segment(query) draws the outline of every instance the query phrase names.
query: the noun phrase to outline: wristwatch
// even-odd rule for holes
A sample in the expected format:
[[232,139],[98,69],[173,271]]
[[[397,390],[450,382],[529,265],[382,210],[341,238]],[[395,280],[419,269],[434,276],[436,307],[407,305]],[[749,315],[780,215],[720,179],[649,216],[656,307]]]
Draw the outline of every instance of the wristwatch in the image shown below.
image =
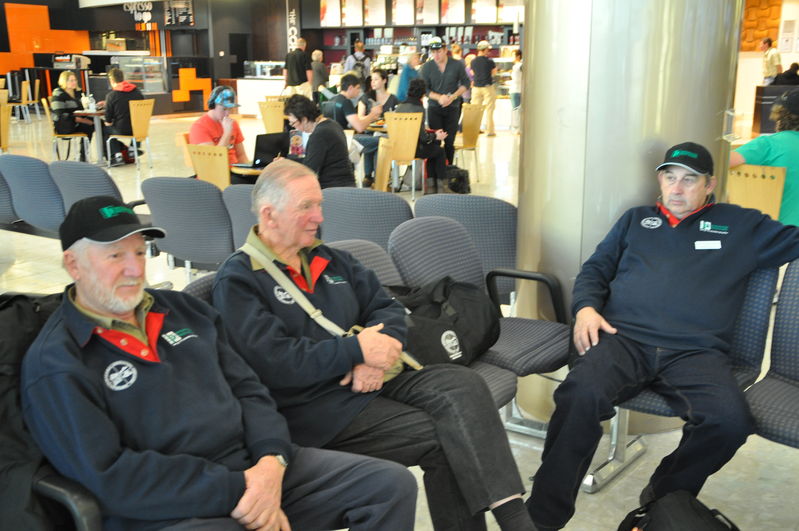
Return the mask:
[[266,456],[271,456],[275,457],[279,464],[283,466],[284,468],[288,466],[288,462],[285,457],[281,454],[266,454]]

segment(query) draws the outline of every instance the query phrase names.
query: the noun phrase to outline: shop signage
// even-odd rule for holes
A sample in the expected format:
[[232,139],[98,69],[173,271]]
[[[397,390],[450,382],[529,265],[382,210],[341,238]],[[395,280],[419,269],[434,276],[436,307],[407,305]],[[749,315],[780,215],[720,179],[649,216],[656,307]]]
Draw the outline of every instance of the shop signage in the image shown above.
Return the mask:
[[152,18],[152,14],[153,2],[144,2],[138,1],[136,2],[125,2],[123,5],[123,11],[130,13],[133,15],[136,22],[148,23]]
[[287,26],[287,34],[288,50],[289,52],[295,50],[297,46],[297,41],[300,35],[299,20],[299,0],[286,0]]

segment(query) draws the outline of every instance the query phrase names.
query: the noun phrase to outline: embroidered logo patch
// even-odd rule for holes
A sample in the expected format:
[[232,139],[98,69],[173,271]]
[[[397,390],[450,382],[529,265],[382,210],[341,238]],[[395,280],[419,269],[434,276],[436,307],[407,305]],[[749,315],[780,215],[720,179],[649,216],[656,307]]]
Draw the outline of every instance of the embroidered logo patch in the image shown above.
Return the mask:
[[109,364],[104,373],[104,381],[108,388],[114,391],[121,391],[131,387],[137,378],[137,369],[133,364],[127,361],[119,360]]
[[713,233],[718,234],[729,234],[729,226],[720,225],[716,225],[709,221],[703,220],[699,222],[699,230],[703,232]]
[[649,217],[642,219],[640,223],[643,228],[650,229],[655,229],[659,228],[662,224],[662,219],[658,217]]
[[455,360],[462,357],[462,353],[457,335],[453,330],[446,330],[441,337],[441,343],[447,352],[450,359]]
[[199,337],[190,328],[184,328],[176,331],[169,331],[161,335],[162,338],[169,343],[170,346],[176,346],[185,341],[192,338]]
[[274,295],[278,301],[284,304],[294,304],[295,302],[293,298],[285,289],[278,285],[274,287]]
[[332,275],[324,274],[323,277],[327,283],[332,285],[339,284],[344,284],[348,281],[341,276],[337,275]]

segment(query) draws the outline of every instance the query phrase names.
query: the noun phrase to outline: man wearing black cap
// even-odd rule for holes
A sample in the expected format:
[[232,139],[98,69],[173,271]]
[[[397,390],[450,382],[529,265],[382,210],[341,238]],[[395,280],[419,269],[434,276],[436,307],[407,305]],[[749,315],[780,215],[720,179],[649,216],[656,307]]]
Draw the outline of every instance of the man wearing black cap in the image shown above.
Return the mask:
[[778,220],[785,224],[799,226],[799,88],[794,88],[782,94],[775,102],[771,109],[770,119],[776,123],[777,133],[770,135],[761,135],[730,153],[730,167],[746,164],[786,167],[786,174]]
[[79,201],[72,206],[60,228],[64,267],[75,282],[65,290],[62,304],[49,319],[23,360],[21,385],[23,414],[33,437],[53,466],[62,474],[82,484],[100,500],[106,530],[288,529],[289,524],[300,529],[411,529],[414,521],[416,483],[404,467],[377,459],[292,445],[285,420],[277,411],[270,394],[239,355],[230,348],[218,314],[211,307],[184,293],[145,289],[145,237],[164,237],[164,229],[143,225],[131,209],[112,197],[100,196]]
[[454,156],[454,143],[460,118],[461,104],[460,96],[469,88],[471,83],[466,73],[464,62],[448,58],[446,46],[440,37],[433,37],[428,44],[431,51],[432,60],[425,63],[420,70],[420,77],[425,81],[427,88],[428,103],[427,116],[428,127],[433,130],[443,130],[448,134],[444,141],[444,149],[449,163],[452,163]]
[[686,422],[678,448],[662,460],[641,495],[642,504],[679,489],[697,494],[707,479],[731,458],[753,430],[753,421],[743,394],[731,372],[728,356],[730,333],[742,301],[748,275],[757,268],[776,267],[799,257],[799,228],[782,225],[757,211],[729,204],[715,204],[712,193],[716,184],[710,152],[698,144],[687,142],[668,149],[663,163],[656,168],[661,195],[656,205],[632,208],[623,215],[585,263],[575,281],[572,307],[575,317],[573,340],[579,356],[567,377],[554,393],[556,408],[549,425],[541,465],[536,474],[527,508],[539,530],[561,529],[573,515],[577,492],[602,434],[600,422],[614,416],[614,406],[637,395],[643,388],[652,386]]

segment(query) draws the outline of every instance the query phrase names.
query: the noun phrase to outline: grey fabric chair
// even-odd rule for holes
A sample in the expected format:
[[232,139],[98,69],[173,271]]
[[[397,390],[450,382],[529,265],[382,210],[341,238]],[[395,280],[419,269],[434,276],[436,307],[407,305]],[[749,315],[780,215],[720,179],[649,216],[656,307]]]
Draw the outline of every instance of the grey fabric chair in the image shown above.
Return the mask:
[[[485,288],[486,284],[478,251],[464,227],[450,218],[433,216],[412,219],[403,223],[392,232],[389,241],[389,253],[407,286],[421,286],[447,276]],[[568,359],[569,329],[565,322],[565,313],[559,284],[553,277],[535,272],[514,271],[507,273],[544,283],[552,300],[560,322],[511,317],[500,319],[501,330],[499,341],[478,360],[512,372],[518,376],[550,372],[564,366]],[[496,290],[489,289],[496,304]]]
[[[374,242],[363,240],[342,240],[329,244],[329,246],[349,252],[366,267],[374,271],[383,286],[397,286],[404,285],[399,272],[384,249]],[[514,372],[483,361],[477,360],[469,366],[483,377],[487,383],[496,407],[499,408],[511,401],[516,394],[517,384],[517,378]]]
[[[778,276],[778,269],[763,269],[753,272],[749,277],[744,301],[742,305],[734,328],[729,355],[732,361],[733,373],[742,389],[752,384],[759,374],[764,354],[769,325],[770,314]],[[646,447],[642,436],[630,437],[627,434],[629,410],[662,416],[675,416],[674,412],[664,399],[654,392],[645,388],[638,396],[621,404],[616,408],[617,414],[611,422],[611,447],[607,460],[586,475],[581,489],[589,493],[597,492],[645,452]],[[799,428],[799,415],[793,413]],[[799,386],[795,395],[799,398]]]
[[4,178],[0,174],[0,225],[11,224],[20,219],[20,216],[16,214],[13,205],[11,191]]
[[323,211],[325,219],[321,228],[323,239],[327,242],[349,239],[361,239],[375,242],[386,250],[391,231],[401,223],[413,217],[410,206],[404,199],[390,193],[360,188],[339,187],[323,189],[324,202]]
[[[460,194],[434,194],[421,197],[414,205],[415,217],[440,216],[452,218],[464,226],[471,237],[480,255],[485,273],[497,269],[516,269],[517,247],[517,207],[507,202],[493,197]],[[498,295],[503,303],[509,303],[511,292],[515,291],[515,281],[511,278],[500,278],[497,283]]]
[[184,287],[182,291],[191,295],[209,304],[212,304],[212,288],[216,273],[215,271],[193,280]]
[[799,259],[790,264],[784,277],[777,306],[771,348],[770,368],[764,378],[750,387],[745,393],[756,423],[756,433],[769,440],[799,449],[799,358],[797,352],[799,345],[799,278]]
[[3,154],[0,158],[0,172],[3,176],[11,192],[14,211],[27,223],[40,231],[40,235],[51,237],[57,237],[58,228],[65,217],[65,213],[62,195],[51,176],[47,164],[38,159],[21,155]]
[[234,248],[238,248],[245,243],[247,237],[252,226],[258,223],[257,216],[251,211],[251,196],[254,185],[248,184],[230,185],[222,191],[223,199],[231,222]]
[[151,211],[153,225],[166,229],[167,236],[157,241],[157,248],[186,263],[187,282],[192,281],[191,268],[214,270],[234,251],[230,220],[222,198],[222,191],[213,184],[195,179],[168,177],[153,177],[142,182],[142,190],[145,200]]
[[49,164],[50,173],[63,198],[64,208],[68,212],[73,203],[83,198],[100,195],[111,196],[121,200],[122,196],[117,186],[108,174],[99,166],[85,162],[73,161],[56,161]]

